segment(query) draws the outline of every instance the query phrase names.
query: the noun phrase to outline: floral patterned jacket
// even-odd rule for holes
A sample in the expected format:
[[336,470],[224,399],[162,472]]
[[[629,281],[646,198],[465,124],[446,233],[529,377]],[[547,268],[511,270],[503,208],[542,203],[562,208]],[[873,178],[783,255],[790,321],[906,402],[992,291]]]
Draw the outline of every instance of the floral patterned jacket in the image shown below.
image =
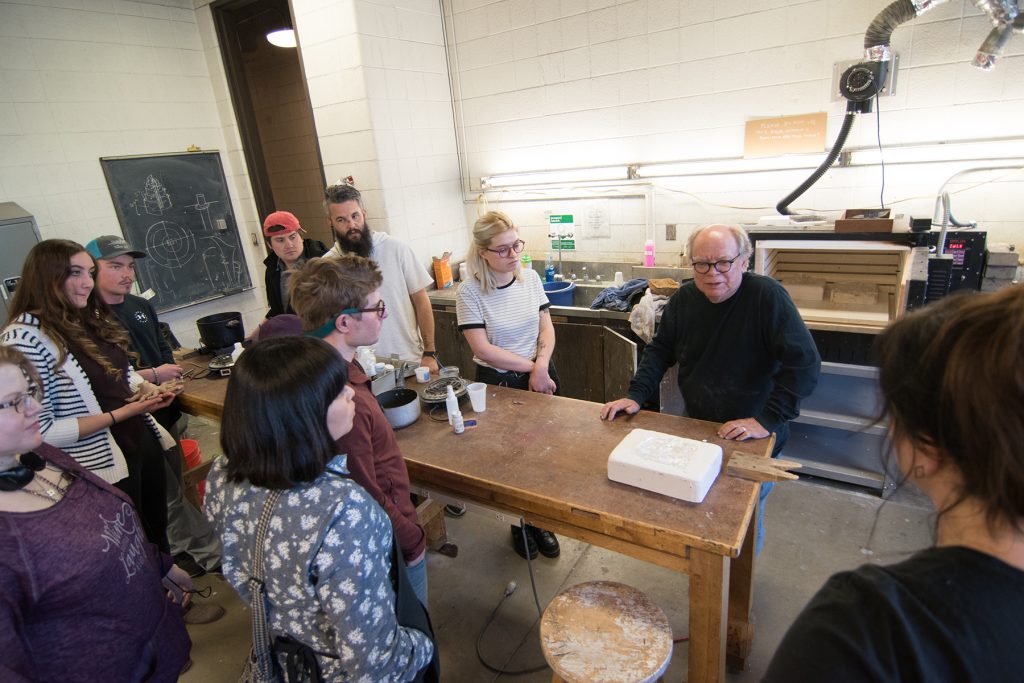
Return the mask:
[[[432,659],[433,644],[424,632],[398,625],[395,613],[395,594],[390,578],[393,532],[384,510],[357,484],[347,477],[346,455],[338,455],[315,481],[283,492],[271,518],[264,551],[265,584],[268,602],[267,615],[272,635],[286,634],[322,653],[335,653],[338,658],[318,656],[323,679],[335,681],[410,681]],[[206,511],[223,540],[223,574],[245,601],[249,600],[248,582],[257,523],[269,490],[227,480],[225,458],[219,458],[210,472]]]

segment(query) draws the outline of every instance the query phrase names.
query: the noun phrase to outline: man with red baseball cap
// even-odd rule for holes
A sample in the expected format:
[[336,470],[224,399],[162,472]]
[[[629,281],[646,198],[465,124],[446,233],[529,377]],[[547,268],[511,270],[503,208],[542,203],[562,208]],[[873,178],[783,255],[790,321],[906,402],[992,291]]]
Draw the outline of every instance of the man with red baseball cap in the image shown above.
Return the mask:
[[267,216],[263,224],[263,231],[266,244],[270,253],[263,263],[266,267],[265,283],[269,309],[265,318],[269,318],[285,313],[293,313],[287,294],[287,283],[290,272],[310,258],[322,256],[328,249],[322,242],[308,238],[303,238],[304,231],[295,215],[287,211],[275,211]]

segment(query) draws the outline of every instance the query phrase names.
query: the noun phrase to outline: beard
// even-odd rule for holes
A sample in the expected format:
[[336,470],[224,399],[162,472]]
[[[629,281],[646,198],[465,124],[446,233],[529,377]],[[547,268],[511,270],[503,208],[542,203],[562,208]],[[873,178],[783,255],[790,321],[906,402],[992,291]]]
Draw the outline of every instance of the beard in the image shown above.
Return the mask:
[[364,258],[368,257],[373,245],[371,232],[368,226],[364,225],[360,232],[360,237],[354,240],[348,238],[346,229],[344,234],[335,230],[336,241],[340,244],[342,250],[347,253],[353,253]]

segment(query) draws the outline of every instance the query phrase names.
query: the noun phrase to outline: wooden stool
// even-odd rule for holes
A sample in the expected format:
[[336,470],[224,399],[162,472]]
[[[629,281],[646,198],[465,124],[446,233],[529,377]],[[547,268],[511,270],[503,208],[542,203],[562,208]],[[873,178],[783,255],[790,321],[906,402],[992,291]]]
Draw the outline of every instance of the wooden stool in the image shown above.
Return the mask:
[[632,587],[614,582],[596,581],[576,585],[556,596],[546,608],[541,621],[540,636],[544,657],[554,673],[552,682],[583,683],[633,683],[660,681],[669,664],[672,654],[672,633],[667,617],[644,593]]

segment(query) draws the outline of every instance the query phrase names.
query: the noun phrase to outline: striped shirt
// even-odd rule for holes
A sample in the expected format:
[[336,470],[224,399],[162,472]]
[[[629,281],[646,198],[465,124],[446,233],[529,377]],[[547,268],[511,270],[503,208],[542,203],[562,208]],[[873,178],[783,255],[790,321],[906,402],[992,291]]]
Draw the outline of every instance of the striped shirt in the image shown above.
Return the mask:
[[[86,374],[73,355],[67,352],[63,365],[57,366],[58,350],[55,342],[39,328],[39,320],[30,314],[23,314],[3,329],[0,343],[16,348],[23,353],[40,374],[43,392],[42,409],[39,416],[41,432],[46,443],[62,449],[80,464],[109,483],[115,483],[128,476],[127,464],[108,427],[80,439],[78,418],[103,413]],[[144,413],[143,418],[156,435],[166,450],[175,444],[165,430],[157,425],[150,415]],[[130,385],[134,391],[142,382],[142,378],[130,367]]]
[[[468,279],[462,282],[457,291],[457,323],[460,330],[484,328],[489,343],[502,349],[531,360],[536,358],[541,313],[550,306],[538,274],[531,269],[523,269],[520,279],[513,279],[511,283],[484,295],[475,279]],[[474,361],[482,366],[493,367],[475,356]],[[504,372],[507,368],[493,368]]]

